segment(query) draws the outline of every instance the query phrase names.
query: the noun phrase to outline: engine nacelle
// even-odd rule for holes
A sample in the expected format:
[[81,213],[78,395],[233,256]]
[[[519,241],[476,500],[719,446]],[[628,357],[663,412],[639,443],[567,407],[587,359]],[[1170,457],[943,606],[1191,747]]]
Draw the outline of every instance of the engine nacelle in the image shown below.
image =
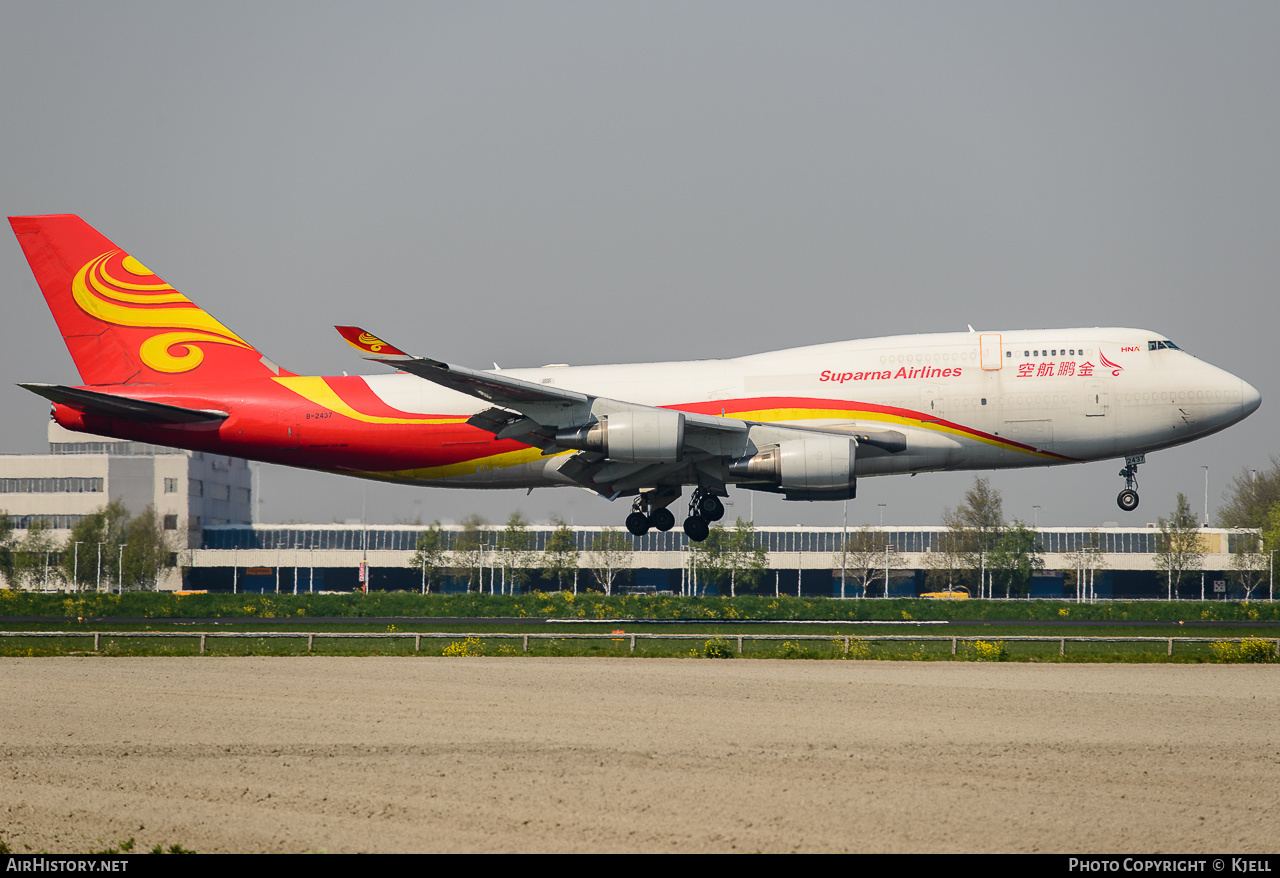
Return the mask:
[[556,433],[555,443],[561,446],[600,453],[612,460],[635,462],[670,462],[683,460],[685,417],[681,412],[664,409],[645,409],[613,413],[601,416],[597,421],[578,427],[561,430]]
[[855,463],[857,443],[850,438],[814,436],[781,442],[754,455],[732,461],[727,469],[735,478],[773,482],[791,500],[846,499],[856,495]]

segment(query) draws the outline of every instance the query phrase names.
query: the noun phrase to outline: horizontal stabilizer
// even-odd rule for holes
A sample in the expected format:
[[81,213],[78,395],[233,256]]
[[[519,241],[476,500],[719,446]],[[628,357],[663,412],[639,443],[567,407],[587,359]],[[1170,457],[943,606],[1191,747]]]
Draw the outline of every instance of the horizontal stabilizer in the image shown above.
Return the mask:
[[184,424],[217,423],[229,417],[229,413],[215,410],[198,410],[167,404],[134,399],[80,388],[41,384],[18,384],[22,387],[53,402],[71,407],[86,413],[156,424]]

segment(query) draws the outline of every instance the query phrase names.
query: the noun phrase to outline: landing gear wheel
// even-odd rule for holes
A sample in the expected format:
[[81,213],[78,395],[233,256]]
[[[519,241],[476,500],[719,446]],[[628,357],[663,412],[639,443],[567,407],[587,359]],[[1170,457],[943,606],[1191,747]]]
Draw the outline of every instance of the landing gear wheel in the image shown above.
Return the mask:
[[725,511],[723,504],[718,497],[707,488],[698,488],[694,493],[690,501],[689,512],[691,517],[699,517],[709,522],[717,521],[724,517]]
[[1126,456],[1126,465],[1119,473],[1120,477],[1126,480],[1126,488],[1120,492],[1117,498],[1117,504],[1122,511],[1131,512],[1139,506],[1139,497],[1136,489],[1138,485],[1136,476],[1139,465],[1145,462],[1145,455]]
[[649,517],[649,522],[651,526],[659,531],[664,532],[670,531],[675,524],[675,518],[673,513],[668,509],[664,507],[659,509],[654,510]]
[[709,524],[706,519],[695,515],[685,519],[683,526],[684,531],[690,540],[697,542],[701,542],[705,540],[709,533]]
[[625,522],[626,527],[629,532],[635,536],[644,536],[648,531],[651,525],[650,517],[639,511],[635,511],[628,516]]

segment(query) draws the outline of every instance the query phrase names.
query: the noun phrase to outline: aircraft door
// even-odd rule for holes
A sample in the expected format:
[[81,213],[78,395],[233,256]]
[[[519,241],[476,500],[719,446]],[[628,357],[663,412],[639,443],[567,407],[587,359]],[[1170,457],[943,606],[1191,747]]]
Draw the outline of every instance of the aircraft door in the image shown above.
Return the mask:
[[1086,385],[1084,412],[1087,417],[1104,417],[1108,411],[1108,397],[1106,388],[1104,383],[1100,381],[1090,381]]
[[300,447],[299,425],[300,417],[298,408],[278,412],[276,416],[277,430],[277,435],[282,443],[282,447],[286,449],[296,449]]
[[937,385],[921,385],[921,409],[925,421],[934,420],[942,420],[944,416],[944,404],[940,389]]
[[985,371],[993,371],[1002,369],[1003,359],[1001,338],[1000,334],[980,334],[980,343],[981,369]]

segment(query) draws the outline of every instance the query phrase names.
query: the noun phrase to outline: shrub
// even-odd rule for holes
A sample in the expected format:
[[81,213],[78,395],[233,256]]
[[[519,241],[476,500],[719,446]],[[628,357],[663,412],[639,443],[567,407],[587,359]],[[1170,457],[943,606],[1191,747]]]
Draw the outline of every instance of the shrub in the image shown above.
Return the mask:
[[703,652],[704,657],[709,658],[721,658],[725,659],[734,657],[736,650],[735,644],[721,638],[715,638],[704,643]]
[[484,655],[484,649],[481,640],[477,637],[469,637],[465,640],[461,641],[453,641],[444,648],[442,655],[454,657],[452,656],[472,657]]
[[973,643],[973,648],[976,655],[976,659],[980,661],[1004,661],[1008,659],[1008,655],[1005,642],[1001,641],[984,642],[980,640]]
[[782,656],[785,658],[806,658],[810,655],[808,647],[799,641],[783,641],[782,650]]
[[1264,639],[1251,637],[1239,642],[1221,641],[1214,642],[1210,646],[1210,650],[1216,661],[1222,662],[1245,663],[1269,663],[1276,660],[1274,642]]

